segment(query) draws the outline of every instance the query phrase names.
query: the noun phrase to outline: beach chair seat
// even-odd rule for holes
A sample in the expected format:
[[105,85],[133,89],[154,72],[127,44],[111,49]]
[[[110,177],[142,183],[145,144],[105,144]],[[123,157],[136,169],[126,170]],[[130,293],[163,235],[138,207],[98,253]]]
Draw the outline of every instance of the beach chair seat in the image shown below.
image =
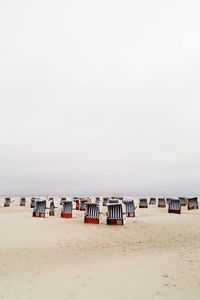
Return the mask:
[[134,200],[125,199],[121,202],[125,205],[126,215],[126,217],[135,217],[135,211],[137,207],[135,205]]
[[180,200],[178,199],[170,199],[170,201],[168,207],[168,213],[182,214],[181,213],[181,207]]
[[101,207],[96,203],[88,203],[88,201],[85,205],[85,210],[84,223],[87,223],[100,224],[102,220],[101,215]]
[[107,224],[110,225],[124,225],[126,220],[126,212],[125,205],[122,203],[108,203],[107,206],[108,211],[107,212]]
[[139,208],[148,208],[148,202],[146,198],[143,198],[139,199]]
[[188,198],[188,210],[199,209],[198,200],[198,198],[196,197],[192,198]]
[[158,207],[161,208],[165,208],[166,207],[166,203],[165,198],[158,198]]

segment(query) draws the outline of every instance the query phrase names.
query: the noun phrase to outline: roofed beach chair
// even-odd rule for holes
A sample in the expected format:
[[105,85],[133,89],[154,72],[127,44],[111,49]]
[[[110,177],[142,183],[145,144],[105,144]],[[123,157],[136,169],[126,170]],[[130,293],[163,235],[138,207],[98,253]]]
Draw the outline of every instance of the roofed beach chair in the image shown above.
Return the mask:
[[181,205],[182,206],[186,206],[188,202],[188,198],[184,197],[179,197],[179,198]]
[[108,203],[107,206],[108,211],[107,214],[107,224],[110,225],[124,225],[126,220],[126,212],[125,205],[122,203]]
[[168,213],[182,214],[181,213],[181,204],[179,199],[170,199],[170,201],[168,207]]
[[73,197],[73,200],[76,204],[76,210],[79,210],[80,208],[80,202],[78,197]]
[[80,205],[79,203],[80,207],[80,211],[85,211],[85,204],[90,201],[89,198],[80,198]]
[[148,208],[148,203],[146,198],[143,198],[139,199],[139,208]]
[[49,198],[50,203],[49,206],[49,216],[55,216],[55,209],[58,207],[55,206],[54,199],[53,198]]
[[26,198],[22,197],[20,200],[20,206],[26,206]]
[[123,199],[125,200],[122,201],[125,206],[126,214],[127,217],[135,217],[135,211],[137,207],[135,205],[134,200]]
[[103,206],[107,206],[109,198],[110,197],[103,197]]
[[37,198],[33,197],[31,199],[30,207],[33,208],[35,207],[35,203],[36,199]]
[[199,209],[198,200],[198,198],[196,197],[192,198],[188,198],[188,210],[197,209]]
[[98,205],[101,205],[101,201],[100,197],[96,197],[95,199],[95,203]]
[[69,201],[67,200],[65,201],[63,201],[62,204],[61,214],[61,218],[71,218],[76,216],[76,214],[73,208],[74,208],[73,205],[74,205],[74,201],[70,200]]
[[165,198],[158,198],[158,207],[161,208],[165,208],[166,207],[166,203]]
[[49,216],[49,207],[47,207],[47,201],[39,198],[37,199],[35,199],[35,206],[33,210],[33,217],[39,217],[44,218]]
[[11,198],[7,197],[6,197],[4,201],[4,207],[10,207],[11,202]]
[[100,206],[96,203],[88,203],[88,201],[85,205],[85,210],[84,223],[90,223],[97,224],[101,223],[102,220],[101,215],[101,206]]
[[150,198],[149,203],[149,205],[156,205],[156,198]]

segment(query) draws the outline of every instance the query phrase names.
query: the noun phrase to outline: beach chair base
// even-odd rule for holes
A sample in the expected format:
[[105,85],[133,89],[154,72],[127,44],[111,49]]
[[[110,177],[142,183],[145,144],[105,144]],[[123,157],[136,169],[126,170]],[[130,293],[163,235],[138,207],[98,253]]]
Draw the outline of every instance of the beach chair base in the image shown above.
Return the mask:
[[61,212],[61,218],[72,218],[72,213]]
[[24,203],[20,203],[20,206],[26,206],[26,204]]
[[80,208],[80,211],[85,211],[85,208]]
[[122,219],[107,219],[107,225],[124,225],[124,220]]
[[135,212],[130,212],[126,213],[126,216],[129,217],[135,217]]
[[84,223],[101,224],[100,223],[100,222],[99,218],[96,218],[84,217]]
[[45,218],[46,216],[45,212],[35,212],[34,210],[33,215],[33,217]]
[[161,208],[165,208],[166,206],[166,204],[159,204],[158,207]]
[[181,214],[181,210],[168,209],[168,213]]
[[80,209],[79,202],[80,201],[75,201],[76,203],[76,210],[79,210]]
[[148,208],[148,205],[142,206],[144,205],[140,206],[142,205],[139,205],[139,208]]
[[4,207],[10,207],[10,204],[4,204]]
[[55,212],[49,212],[49,216],[55,216]]

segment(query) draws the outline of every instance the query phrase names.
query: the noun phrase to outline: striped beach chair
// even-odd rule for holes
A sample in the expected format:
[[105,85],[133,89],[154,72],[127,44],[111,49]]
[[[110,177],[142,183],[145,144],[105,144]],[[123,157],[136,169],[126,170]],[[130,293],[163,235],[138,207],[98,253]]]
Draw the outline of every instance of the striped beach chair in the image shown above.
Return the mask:
[[35,207],[35,204],[36,198],[34,197],[31,198],[30,207],[33,208]]
[[135,211],[137,207],[135,205],[134,200],[123,199],[125,200],[122,201],[125,206],[126,213],[126,217],[135,217]]
[[188,202],[188,199],[185,197],[179,197],[179,198],[181,205],[182,206],[186,206]]
[[158,207],[161,208],[165,208],[166,207],[166,203],[165,198],[158,198]]
[[168,207],[168,213],[182,214],[181,213],[181,204],[179,199],[170,199]]
[[61,218],[72,218],[76,216],[75,211],[73,209],[73,203],[75,203],[71,200],[65,200],[67,201],[63,201],[62,204],[61,214]]
[[143,198],[139,199],[139,208],[148,208],[148,203],[146,198]]
[[97,224],[101,223],[101,209],[99,205],[95,203],[88,203],[88,201],[85,205],[85,210],[84,223],[90,223]]
[[126,220],[126,214],[125,205],[122,203],[108,203],[107,206],[108,211],[107,214],[107,224],[110,225],[124,225]]
[[149,205],[156,205],[156,198],[150,198],[149,203]]
[[39,198],[37,199],[36,197],[35,202],[35,207],[33,209],[33,217],[39,217],[44,218],[49,216],[49,210],[47,206],[47,201]]
[[197,209],[199,209],[198,200],[198,198],[196,197],[192,197],[194,198],[188,198],[188,210]]
[[4,199],[4,207],[10,207],[11,202],[11,198],[7,197]]

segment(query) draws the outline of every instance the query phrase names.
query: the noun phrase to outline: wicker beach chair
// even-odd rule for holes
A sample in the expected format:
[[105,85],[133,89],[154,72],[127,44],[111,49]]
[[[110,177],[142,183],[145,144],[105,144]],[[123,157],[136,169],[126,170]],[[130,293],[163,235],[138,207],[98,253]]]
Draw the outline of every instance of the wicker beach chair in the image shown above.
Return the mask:
[[34,197],[31,198],[30,207],[33,208],[35,207],[35,204],[36,198]]
[[165,208],[166,207],[166,203],[165,198],[158,198],[158,207],[161,208]]
[[99,204],[93,203],[87,203],[89,202],[85,203],[85,210],[84,223],[90,223],[97,224],[101,223],[102,220],[101,215],[101,206],[97,205]]
[[125,206],[126,213],[126,217],[135,217],[135,211],[137,207],[135,205],[134,200],[123,199],[125,200],[122,201]]
[[66,201],[68,200],[62,202],[61,217],[62,218],[71,218],[76,217],[76,214],[73,208],[74,202],[72,200]]
[[149,203],[149,205],[156,205],[156,198],[150,198]]
[[188,198],[184,197],[179,197],[179,198],[181,205],[182,206],[186,206],[188,203]]
[[107,206],[108,211],[107,214],[107,224],[110,225],[124,225],[126,220],[126,212],[125,205],[122,203],[108,203]]
[[10,207],[11,202],[11,198],[10,197],[6,197],[4,200],[4,207]]
[[170,199],[170,201],[168,207],[168,213],[182,214],[181,213],[181,204],[179,199]]
[[36,197],[35,202],[35,207],[33,209],[33,217],[38,217],[45,218],[49,216],[49,208],[46,200],[44,200],[39,198],[37,199]]
[[20,206],[26,206],[26,198],[22,197],[20,200]]
[[148,203],[146,198],[143,198],[139,199],[139,208],[148,208]]
[[55,210],[57,207],[55,205],[54,199],[53,198],[49,198],[50,203],[49,206],[49,216],[55,216]]
[[198,200],[198,198],[196,197],[192,198],[188,198],[188,210],[197,209],[199,209]]
[[107,206],[109,198],[110,197],[103,197],[103,206]]

